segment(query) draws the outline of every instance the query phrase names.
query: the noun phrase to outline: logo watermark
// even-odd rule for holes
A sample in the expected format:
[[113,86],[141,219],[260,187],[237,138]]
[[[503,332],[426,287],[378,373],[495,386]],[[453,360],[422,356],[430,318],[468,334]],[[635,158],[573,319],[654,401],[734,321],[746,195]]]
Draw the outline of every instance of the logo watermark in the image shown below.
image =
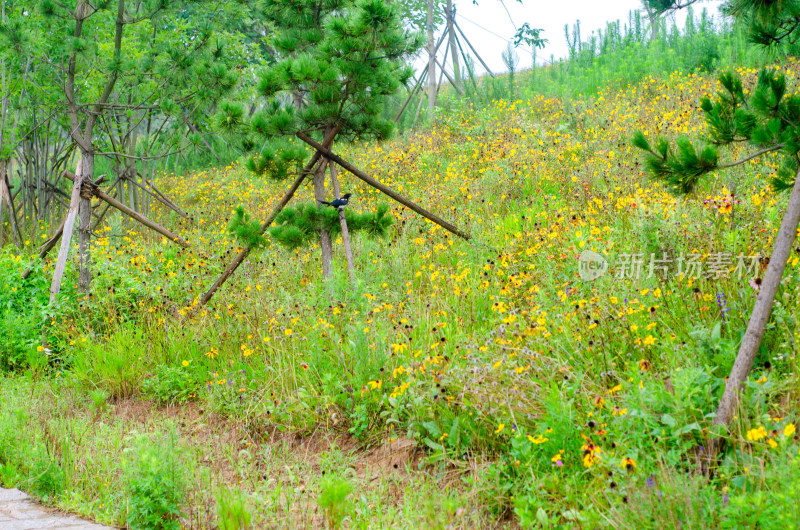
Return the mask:
[[615,279],[628,279],[635,280],[658,277],[664,279],[671,275],[683,278],[700,279],[745,278],[754,280],[757,276],[759,263],[763,262],[763,257],[759,254],[747,256],[743,254],[737,256],[730,253],[720,252],[706,255],[699,253],[679,254],[676,258],[664,253],[660,255],[653,253],[620,253],[613,268],[606,258],[594,251],[584,250],[578,258],[578,272],[581,279],[588,282],[594,281],[610,272]]
[[608,261],[601,255],[596,252],[589,250],[584,250],[580,255],[578,269],[579,275],[582,280],[588,282],[593,281],[605,275],[609,267]]

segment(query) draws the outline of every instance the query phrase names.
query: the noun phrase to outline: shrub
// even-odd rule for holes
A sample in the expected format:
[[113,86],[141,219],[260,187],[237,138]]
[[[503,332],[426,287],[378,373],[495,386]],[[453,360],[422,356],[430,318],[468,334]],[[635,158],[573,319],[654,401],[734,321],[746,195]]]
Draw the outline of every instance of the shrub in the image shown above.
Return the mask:
[[175,443],[175,434],[162,437],[141,436],[135,440],[126,463],[125,484],[129,501],[127,523],[131,529],[158,529],[171,530],[180,528],[179,519],[181,515],[180,503],[185,489],[185,481],[179,453]]

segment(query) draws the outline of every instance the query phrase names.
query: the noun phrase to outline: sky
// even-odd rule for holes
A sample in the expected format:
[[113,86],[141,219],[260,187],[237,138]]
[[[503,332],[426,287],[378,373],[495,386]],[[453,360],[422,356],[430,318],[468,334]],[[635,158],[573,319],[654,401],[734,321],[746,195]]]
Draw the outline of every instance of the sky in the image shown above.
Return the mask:
[[[505,5],[499,0],[477,0],[479,5],[474,5],[472,0],[454,0],[457,24],[493,72],[497,73],[507,71],[501,56],[508,42],[512,40],[517,28],[526,22],[533,28],[541,28],[545,30],[541,36],[550,40],[545,49],[537,51],[537,63],[550,58],[551,54],[558,58],[566,56],[568,52],[563,30],[564,24],[572,25],[579,18],[581,22],[581,34],[584,41],[594,31],[605,28],[607,22],[618,20],[624,25],[630,11],[641,8],[641,0],[521,0],[504,0]],[[529,68],[531,64],[530,48],[521,47],[515,50],[519,58],[519,68]],[[705,6],[716,18],[721,0],[711,0],[695,8],[697,13]],[[420,59],[414,64],[417,69],[424,67],[425,61]],[[675,16],[680,26],[685,16],[682,12]],[[477,74],[482,74],[483,70],[476,62]],[[462,43],[463,51],[468,52],[467,43]],[[445,43],[438,54],[443,54]]]

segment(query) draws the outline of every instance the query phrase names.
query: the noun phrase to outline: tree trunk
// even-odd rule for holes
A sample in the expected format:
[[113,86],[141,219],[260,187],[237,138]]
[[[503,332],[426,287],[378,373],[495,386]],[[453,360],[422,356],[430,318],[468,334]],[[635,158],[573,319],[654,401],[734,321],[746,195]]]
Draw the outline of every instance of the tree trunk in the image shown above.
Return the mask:
[[82,175],[76,180],[80,180],[82,184],[80,192],[79,215],[79,247],[78,251],[79,257],[79,287],[82,293],[88,293],[91,281],[90,258],[90,250],[92,215],[92,207],[91,203],[92,197],[91,189],[83,182],[92,182],[94,157],[93,153],[82,152]]
[[[344,208],[339,208],[338,211],[342,233],[343,244],[345,251],[348,268],[348,273],[351,280],[355,280],[355,274],[354,263],[349,233]],[[334,191],[335,199],[339,199],[341,196],[339,184],[337,176],[337,169],[335,163],[329,163],[331,174],[331,179]]]
[[434,0],[428,0],[427,13],[427,49],[429,57],[428,64],[428,78],[429,82],[428,101],[428,110],[431,111],[434,109],[436,99],[435,76],[435,54],[436,54],[434,38],[434,20],[433,16]]
[[[329,232],[324,229],[320,231],[320,242],[322,257],[322,261],[323,279],[327,280],[331,278],[332,274],[332,246]],[[314,196],[317,201],[325,200],[325,190],[324,185],[327,163],[323,159],[315,171],[313,179],[314,189]]]
[[800,220],[800,172],[798,172],[773,249],[767,270],[764,277],[744,336],[714,420],[715,425],[730,425],[737,409],[742,387],[749,375],[755,361],[784,271],[787,262],[790,256]]
[[[7,166],[5,161],[0,164],[0,184],[6,205],[8,208],[9,223],[13,238],[15,243],[18,248],[22,248],[22,237],[17,220],[16,211],[13,198],[9,187],[6,170]],[[0,216],[0,223],[2,223],[2,216]]]
[[[274,220],[284,207],[288,204],[314,167],[321,158],[319,151],[316,151],[310,160],[303,169],[279,202],[275,206],[270,214],[260,227],[259,233],[264,234],[271,225]],[[234,259],[228,266],[222,274],[214,283],[203,295],[197,303],[197,308],[192,312],[195,313],[197,309],[206,305],[217,291],[245,260],[252,250],[252,247],[246,246]],[[340,125],[335,127],[325,135],[322,145],[326,148],[331,145],[335,137],[341,129]]]

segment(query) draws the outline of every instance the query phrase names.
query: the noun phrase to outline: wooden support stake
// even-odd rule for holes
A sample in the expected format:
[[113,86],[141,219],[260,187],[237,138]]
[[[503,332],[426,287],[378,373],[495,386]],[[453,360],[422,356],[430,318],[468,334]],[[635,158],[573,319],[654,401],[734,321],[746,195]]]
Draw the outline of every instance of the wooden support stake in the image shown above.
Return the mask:
[[449,45],[455,78],[457,83],[457,87],[463,96],[461,76],[460,68],[455,40],[456,40],[455,31],[453,26],[455,13],[455,9],[453,6],[452,0],[447,0],[446,6],[447,14],[447,28],[445,33],[447,34],[449,41]]
[[[340,207],[338,211],[339,218],[342,231],[342,237],[348,268],[348,272],[351,282],[355,279],[355,269],[350,237],[345,214],[344,208]],[[337,173],[337,169],[335,164],[329,163],[334,194],[334,198],[338,200],[341,196]]]
[[[117,209],[131,217],[140,223],[163,235],[168,239],[185,248],[191,246],[185,239],[161,226],[123,204],[92,184],[86,184],[92,187],[92,194]],[[76,176],[67,171],[63,171],[63,176],[68,179],[77,182]]]
[[74,180],[70,203],[64,225],[62,236],[61,245],[50,290],[50,298],[49,303],[53,304],[56,300],[59,293],[63,276],[65,269],[74,228],[75,222],[77,218],[80,200],[80,196],[83,180],[82,159],[78,164],[76,171],[78,176]]
[[[450,75],[446,70],[443,64],[439,60],[435,58],[436,63],[439,67],[441,71],[441,74],[445,76],[449,82],[458,93],[459,95],[464,96],[464,93],[462,89]],[[445,55],[446,55],[450,47],[449,41],[445,51]],[[437,86],[437,94],[438,92],[438,84]]]
[[[318,149],[296,179],[260,227],[260,234],[264,234],[282,209],[290,202],[294,195],[321,158],[322,157]],[[245,260],[252,250],[252,247],[246,246],[234,259],[228,266],[222,274],[206,292],[202,296],[199,301],[195,310],[206,305],[211,299],[215,293]],[[335,137],[341,129],[341,126],[337,126],[323,139],[323,145],[327,146],[331,145]]]
[[[186,219],[190,218],[189,214],[184,211],[180,208],[173,202],[161,194],[151,190],[146,187],[141,185],[134,179],[132,179],[133,184],[138,187],[154,198]],[[138,174],[144,181],[144,177],[140,174]],[[151,183],[151,187],[155,190],[155,188]]]
[[[38,251],[39,258],[42,259],[56,246],[57,242],[61,239],[66,222],[66,218],[62,220],[62,221],[59,227],[49,240],[39,247]],[[34,269],[30,268],[23,273],[22,278],[27,279]]]
[[314,148],[323,156],[331,161],[335,162],[352,174],[366,183],[382,192],[401,204],[445,229],[458,236],[464,239],[469,240],[471,236],[444,220],[407,199],[355,167],[348,162],[332,152],[329,149],[315,141],[303,132],[299,132],[296,136]]
[[[423,85],[428,74],[428,70],[426,67],[422,72],[416,81],[414,86],[405,102],[397,114],[394,119],[396,124],[400,118],[411,100],[416,93]],[[445,35],[444,33],[439,39],[439,40],[436,44],[434,53],[437,53],[439,48],[444,41]]]
[[483,66],[489,75],[493,78],[495,78],[494,74],[491,71],[472,45],[463,32],[458,24],[457,24],[454,19],[453,23],[455,27],[458,31],[473,53],[479,61]]

